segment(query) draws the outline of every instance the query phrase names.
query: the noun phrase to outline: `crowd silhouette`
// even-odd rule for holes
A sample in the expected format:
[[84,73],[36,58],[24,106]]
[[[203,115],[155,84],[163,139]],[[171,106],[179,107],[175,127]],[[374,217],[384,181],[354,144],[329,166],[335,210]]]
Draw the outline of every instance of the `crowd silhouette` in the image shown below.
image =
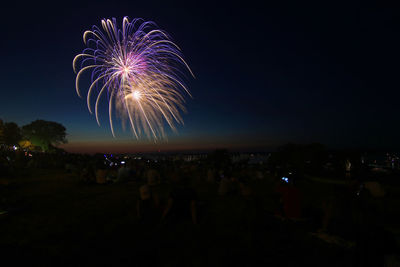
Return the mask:
[[[63,153],[47,153],[12,150],[1,150],[1,181],[13,181],[5,178],[16,177],[30,172],[34,169],[58,169],[77,177],[81,186],[106,187],[116,185],[130,186],[136,190],[137,202],[132,204],[137,229],[141,229],[143,242],[140,249],[143,255],[162,248],[155,257],[147,261],[143,259],[144,263],[163,265],[160,259],[166,258],[175,266],[197,266],[203,266],[207,261],[203,257],[206,250],[212,250],[215,255],[210,257],[217,260],[215,266],[225,266],[239,263],[248,266],[273,263],[277,266],[294,266],[297,258],[312,264],[324,260],[322,256],[315,256],[317,240],[330,245],[344,254],[339,260],[343,266],[381,266],[389,258],[395,262],[397,245],[393,237],[385,229],[387,215],[385,211],[385,193],[380,183],[369,181],[368,172],[359,173],[341,183],[330,185],[312,182],[306,173],[267,164],[250,164],[246,161],[231,162],[228,152],[218,151],[201,160],[177,160],[170,156],[160,159],[115,155],[86,155]],[[0,209],[12,210],[3,196]],[[319,186],[328,188],[323,195],[318,195]],[[304,260],[306,253],[312,253],[316,258]],[[8,184],[3,182],[0,187],[4,193]],[[285,250],[292,254],[290,258],[285,258]],[[330,266],[328,262],[321,265]]]

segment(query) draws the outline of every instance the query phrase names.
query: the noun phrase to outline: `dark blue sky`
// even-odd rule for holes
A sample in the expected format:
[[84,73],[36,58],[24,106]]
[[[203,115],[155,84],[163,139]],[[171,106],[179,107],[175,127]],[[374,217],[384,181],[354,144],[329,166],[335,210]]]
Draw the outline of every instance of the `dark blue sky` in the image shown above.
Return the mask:
[[[6,121],[15,121],[21,126],[37,119],[58,121],[67,127],[69,144],[66,148],[72,151],[136,151],[190,149],[211,149],[219,147],[265,150],[287,142],[321,142],[331,147],[399,148],[399,79],[399,23],[395,16],[399,10],[389,6],[383,7],[376,3],[358,2],[311,3],[283,2],[278,5],[261,5],[247,1],[242,4],[202,2],[192,3],[165,1],[155,2],[149,1],[103,2],[84,3],[44,4],[36,3],[5,7],[2,11],[2,43],[0,118]],[[117,139],[113,139],[108,124],[106,110],[100,113],[102,126],[98,128],[95,118],[88,112],[85,101],[76,95],[74,86],[75,78],[71,65],[73,57],[84,49],[82,34],[103,18],[117,18],[119,25],[123,16],[155,21],[161,29],[167,31],[182,49],[186,60],[194,71],[196,79],[189,80],[187,84],[195,98],[186,100],[188,113],[184,115],[185,126],[178,127],[179,135],[169,133],[169,142],[155,144],[134,140],[129,132],[117,131]]]

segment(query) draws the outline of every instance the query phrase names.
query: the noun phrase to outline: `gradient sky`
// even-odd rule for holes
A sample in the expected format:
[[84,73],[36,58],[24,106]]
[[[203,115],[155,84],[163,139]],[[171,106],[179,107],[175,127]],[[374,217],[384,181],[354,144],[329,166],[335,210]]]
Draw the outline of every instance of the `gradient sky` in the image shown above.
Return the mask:
[[[0,119],[13,121],[22,126],[36,119],[52,120],[61,123],[67,128],[69,144],[64,147],[70,152],[129,152],[226,148],[247,150],[267,150],[288,142],[321,142],[333,148],[352,147],[385,148],[400,148],[399,105],[399,23],[396,17],[400,10],[390,6],[383,7],[376,3],[358,2],[306,3],[302,1],[282,2],[278,5],[261,5],[246,1],[242,4],[202,2],[193,3],[168,1],[113,1],[73,2],[61,3],[55,1],[51,4],[35,3],[2,7],[1,77]],[[77,96],[75,90],[75,75],[72,69],[72,58],[84,49],[82,34],[103,18],[116,17],[120,26],[123,16],[138,17],[156,22],[160,28],[168,32],[181,48],[196,77],[187,83],[194,98],[186,100],[188,113],[183,116],[186,125],[178,127],[179,135],[169,133],[169,140],[156,144],[143,140],[137,141],[129,131],[118,130],[116,140],[112,136],[108,124],[106,110],[100,113],[102,126],[98,127],[94,116],[89,114],[85,101]]]

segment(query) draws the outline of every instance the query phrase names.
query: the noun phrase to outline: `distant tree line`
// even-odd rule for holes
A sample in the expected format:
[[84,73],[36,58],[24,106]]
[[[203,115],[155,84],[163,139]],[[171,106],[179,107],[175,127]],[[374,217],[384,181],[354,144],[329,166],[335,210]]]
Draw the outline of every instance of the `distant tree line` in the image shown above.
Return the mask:
[[25,149],[47,152],[57,150],[56,146],[63,143],[67,143],[66,134],[66,128],[61,124],[56,122],[41,120],[36,120],[24,126],[20,127],[14,122],[5,122],[0,119],[0,144],[3,148],[18,147]]
[[294,171],[299,174],[324,175],[328,174],[337,175],[345,173],[345,165],[346,161],[351,162],[351,171],[355,174],[361,174],[365,168],[365,164],[361,161],[364,154],[362,150],[353,150],[349,149],[335,150],[329,149],[321,143],[301,144],[288,143],[278,148],[275,152],[271,153],[268,163],[270,168],[275,170],[278,169],[289,171]]

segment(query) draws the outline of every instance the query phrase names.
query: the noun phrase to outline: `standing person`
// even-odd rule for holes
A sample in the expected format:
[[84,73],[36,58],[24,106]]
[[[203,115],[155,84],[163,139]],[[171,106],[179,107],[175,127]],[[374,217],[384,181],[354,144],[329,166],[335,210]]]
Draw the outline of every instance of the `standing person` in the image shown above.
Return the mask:
[[218,195],[220,196],[224,196],[228,195],[231,191],[231,180],[226,177],[222,175],[219,185],[218,191]]
[[147,184],[151,186],[152,186],[156,185],[160,183],[160,175],[158,171],[152,168],[153,169],[150,169],[146,172]]
[[150,227],[154,226],[159,222],[160,218],[160,213],[158,209],[159,203],[158,204],[158,199],[153,196],[151,189],[149,185],[145,184],[140,187],[139,190],[140,196],[139,194],[139,199],[137,202],[137,215],[140,221],[146,226],[150,226]]
[[281,195],[281,201],[283,214],[282,215],[287,218],[293,219],[297,219],[301,218],[301,194],[299,189],[295,186],[295,182],[293,178],[282,177],[285,178],[277,188],[277,193],[278,191]]
[[187,183],[188,181],[182,179],[179,175],[175,174],[172,180],[172,189],[169,196],[166,208],[164,209],[163,219],[167,219],[169,221],[176,221],[174,222],[182,221],[191,220],[193,224],[197,224],[197,213],[196,204],[197,198],[196,193]]
[[105,184],[106,182],[107,173],[107,169],[103,161],[99,159],[96,164],[96,183],[101,184]]
[[80,174],[81,178],[81,180],[85,183],[90,184],[95,182],[95,175],[92,166],[89,164],[87,164],[82,170]]
[[361,185],[355,194],[355,208],[353,211],[355,223],[356,243],[355,251],[356,255],[356,261],[355,266],[384,266],[385,258],[385,254],[388,255],[396,251],[396,242],[391,235],[386,232],[385,227],[385,216],[383,200],[385,193],[379,185],[370,181],[366,182],[364,177],[357,177]]
[[215,170],[211,168],[207,170],[207,182],[212,184],[215,183]]
[[122,162],[118,170],[117,174],[117,178],[115,182],[123,182],[128,180],[130,175],[130,170],[126,164]]
[[162,253],[170,258],[172,254],[177,256],[178,262],[174,263],[175,266],[187,266],[192,259],[193,253],[196,253],[199,241],[196,232],[197,216],[196,203],[197,197],[195,192],[188,183],[187,177],[181,177],[175,172],[171,178],[171,189],[164,212],[162,226],[164,230],[160,232],[163,234],[162,242],[166,242],[162,246],[165,248]]

